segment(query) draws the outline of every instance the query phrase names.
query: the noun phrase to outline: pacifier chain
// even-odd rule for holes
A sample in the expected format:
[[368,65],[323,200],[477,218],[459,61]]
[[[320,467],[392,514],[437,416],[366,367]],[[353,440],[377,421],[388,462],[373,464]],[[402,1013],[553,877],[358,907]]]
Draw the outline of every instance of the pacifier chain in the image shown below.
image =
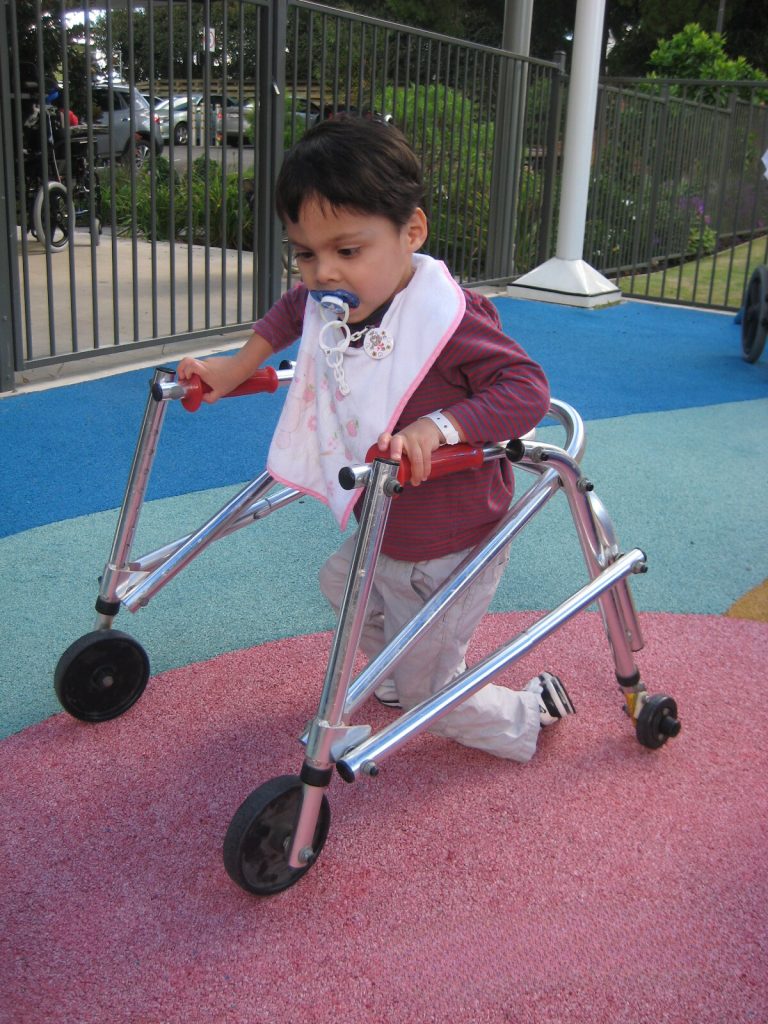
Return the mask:
[[[350,388],[346,380],[343,364],[344,355],[353,338],[347,323],[350,305],[336,294],[324,294],[319,301],[321,314],[325,322],[320,330],[319,345],[325,355],[326,363],[331,368],[341,394],[347,396],[350,392]],[[328,343],[332,336],[332,332],[340,332],[333,344]]]
[[[345,291],[333,292],[311,291],[311,295],[320,305],[321,315],[325,321],[320,330],[319,345],[325,356],[327,364],[332,370],[341,394],[347,396],[350,392],[350,387],[346,380],[343,363],[344,356],[351,343],[363,339],[363,349],[370,358],[379,360],[389,355],[394,347],[394,341],[387,331],[379,327],[365,327],[352,334],[348,324],[349,310],[359,305],[359,299],[354,295]],[[328,343],[333,331],[338,331],[341,336],[336,338],[334,344]]]

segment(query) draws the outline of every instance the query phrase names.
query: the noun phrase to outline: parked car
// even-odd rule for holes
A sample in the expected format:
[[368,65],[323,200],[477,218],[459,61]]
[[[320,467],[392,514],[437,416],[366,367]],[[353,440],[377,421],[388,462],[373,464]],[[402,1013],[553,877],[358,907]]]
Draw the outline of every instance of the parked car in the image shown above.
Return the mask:
[[109,131],[95,134],[97,157],[101,160],[108,160],[112,151],[121,160],[133,159],[139,168],[144,164],[152,148],[158,156],[164,147],[157,114],[152,112],[148,101],[142,93],[126,84],[113,82],[112,85],[100,84],[93,87],[93,124],[107,127]]
[[287,94],[285,98],[285,109],[286,117],[290,117],[294,115],[297,121],[304,121],[307,128],[311,127],[320,120],[322,111],[319,105],[303,97]]
[[217,111],[217,142],[222,143],[224,142],[238,144],[242,130],[243,143],[252,144],[255,105],[253,100],[241,105],[229,98],[226,105],[220,105]]
[[156,107],[162,138],[168,142],[172,131],[175,145],[186,145],[191,140],[193,145],[203,145],[206,140],[213,141],[218,130],[217,113],[224,109],[228,111],[239,109],[235,99],[215,93],[209,95],[208,118],[204,118],[204,94],[196,93],[190,96],[183,94],[164,101]]

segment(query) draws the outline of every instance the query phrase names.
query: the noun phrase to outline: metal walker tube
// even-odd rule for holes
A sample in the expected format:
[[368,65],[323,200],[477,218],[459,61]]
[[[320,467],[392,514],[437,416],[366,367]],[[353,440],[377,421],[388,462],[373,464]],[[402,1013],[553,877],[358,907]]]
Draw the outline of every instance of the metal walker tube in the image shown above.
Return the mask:
[[[603,549],[589,497],[589,492],[580,487],[582,476],[580,466],[559,448],[549,445],[539,445],[539,456],[555,467],[563,483],[572,516],[590,577],[596,580],[603,569]],[[600,597],[599,604],[610,646],[613,654],[617,676],[624,680],[636,680],[639,676],[632,653],[627,625],[624,621],[621,604],[610,594]]]
[[371,591],[376,563],[380,552],[392,496],[396,492],[399,463],[377,458],[373,464],[360,519],[360,526],[333,641],[317,715],[311,724],[302,776],[303,786],[301,805],[292,837],[287,863],[294,868],[303,867],[312,854],[312,843],[324,790],[330,777],[334,759],[331,748],[334,740],[344,733],[344,706]]
[[134,611],[148,603],[152,597],[207,547],[222,535],[247,506],[267,492],[273,483],[273,479],[266,471],[244,488],[174,551],[167,560],[151,573],[129,593],[124,595],[122,601],[129,610]]
[[154,373],[139,435],[113,540],[111,551],[101,579],[97,606],[100,616],[99,628],[108,629],[118,609],[119,602],[117,594],[121,574],[126,567],[147,488],[167,407],[165,403],[154,398],[154,389],[174,379],[174,371],[158,367]]

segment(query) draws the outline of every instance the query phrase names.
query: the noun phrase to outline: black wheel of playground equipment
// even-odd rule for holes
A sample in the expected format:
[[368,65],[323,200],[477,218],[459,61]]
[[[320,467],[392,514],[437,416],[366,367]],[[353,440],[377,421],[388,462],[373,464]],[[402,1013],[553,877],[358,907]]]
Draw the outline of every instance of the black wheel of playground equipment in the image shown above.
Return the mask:
[[747,286],[743,303],[741,340],[743,356],[747,362],[754,363],[761,357],[768,331],[768,267],[761,265],[754,270]]
[[323,848],[330,825],[330,808],[327,798],[324,794],[312,843],[312,853],[304,866],[298,869],[291,867],[288,862],[291,839],[302,801],[302,784],[299,776],[287,775],[274,778],[253,791],[244,801],[234,816],[226,833],[223,848],[224,866],[233,881],[248,892],[265,896],[276,894],[295,884],[313,865]]
[[149,679],[150,669],[148,656],[140,644],[127,634],[114,630],[101,630],[84,635],[72,644],[61,657],[55,670],[54,683],[55,692],[64,709],[75,718],[86,722],[97,723],[118,717],[127,711],[141,696]]
[[668,740],[677,736],[682,726],[677,716],[677,705],[672,697],[661,695],[653,695],[643,706],[636,722],[636,733],[638,741],[644,746],[651,749],[657,749],[664,745]]

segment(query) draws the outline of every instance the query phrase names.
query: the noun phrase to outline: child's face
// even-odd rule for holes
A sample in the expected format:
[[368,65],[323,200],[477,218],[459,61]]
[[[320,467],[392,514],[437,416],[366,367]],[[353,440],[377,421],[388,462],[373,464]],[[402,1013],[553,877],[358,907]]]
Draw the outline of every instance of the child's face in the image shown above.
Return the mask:
[[314,198],[301,205],[298,223],[289,223],[287,229],[288,237],[294,248],[303,283],[310,289],[326,290],[343,289],[356,294],[360,300],[360,306],[350,313],[352,322],[362,322],[366,317],[407,285],[413,273],[411,258],[427,238],[427,226],[424,211],[416,210],[407,224],[401,229],[386,217],[362,213],[346,208],[334,209],[328,205],[321,206]]

